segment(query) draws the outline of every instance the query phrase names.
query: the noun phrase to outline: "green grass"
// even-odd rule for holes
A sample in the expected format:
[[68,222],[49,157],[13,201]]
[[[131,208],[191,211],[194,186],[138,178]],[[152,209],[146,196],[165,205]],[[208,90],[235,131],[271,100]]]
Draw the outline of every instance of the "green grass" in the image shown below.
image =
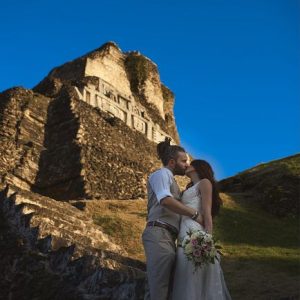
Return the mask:
[[278,299],[286,297],[286,299],[298,299],[300,296],[298,285],[300,280],[300,254],[299,247],[300,243],[299,228],[299,222],[294,219],[279,219],[260,209],[253,199],[248,198],[241,194],[231,194],[229,195],[223,195],[224,204],[219,215],[214,222],[214,233],[219,242],[223,247],[222,251],[224,255],[222,263],[224,265],[225,277],[228,283],[234,299]]
[[299,225],[298,221],[292,218],[285,218],[281,219],[273,216],[263,211],[257,206],[253,202],[249,205],[243,201],[241,195],[237,195],[231,194],[232,200],[236,205],[229,205],[222,207],[220,215],[216,219],[215,226],[216,234],[227,243],[235,245],[238,244],[246,244],[254,246],[267,247],[279,247],[298,248],[300,245],[299,231],[296,225]]
[[[125,246],[123,245],[127,245],[124,247],[128,254],[128,256],[134,256],[138,251],[139,253],[143,252],[143,248],[141,242],[137,243],[136,239],[140,232],[140,228],[129,220],[125,220],[122,218],[116,218],[116,216],[106,215],[100,216],[98,215],[94,217],[94,222],[99,225],[103,228],[104,232],[111,236],[113,236],[117,244]],[[136,257],[139,258],[141,257]]]
[[86,211],[92,216],[94,223],[100,226],[106,234],[108,234],[117,244],[122,245],[123,249],[127,252],[128,256],[135,259],[144,260],[144,253],[141,238],[141,233],[145,225],[146,214],[145,212],[146,202],[143,200],[128,200],[130,201],[122,200],[106,200],[104,201],[90,201],[86,202]]
[[240,173],[240,174],[244,174],[255,171],[261,171],[265,169],[276,170],[284,169],[294,175],[300,175],[300,154],[296,154],[296,155],[291,156],[281,159],[280,159],[265,163],[262,163],[250,169]]
[[300,153],[292,156],[269,162],[260,164],[250,169],[243,171],[235,176],[224,179],[219,182],[221,190],[227,192],[245,192],[252,193],[263,209],[278,217],[291,217],[298,219],[300,215],[300,205],[299,207],[300,192],[299,188],[300,184]]

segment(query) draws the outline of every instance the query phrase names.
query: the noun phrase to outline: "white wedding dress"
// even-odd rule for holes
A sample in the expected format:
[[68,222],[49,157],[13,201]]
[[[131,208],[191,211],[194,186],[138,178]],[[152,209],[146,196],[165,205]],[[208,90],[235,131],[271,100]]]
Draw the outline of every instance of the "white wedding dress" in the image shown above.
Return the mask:
[[[172,300],[227,300],[231,298],[226,285],[221,267],[217,259],[214,264],[205,265],[195,271],[193,263],[186,258],[182,247],[177,247],[176,264],[172,294]],[[182,198],[182,203],[199,211],[201,211],[201,197],[198,191],[198,182],[184,192]],[[198,229],[203,230],[202,226],[188,217],[182,215],[178,240],[181,241],[184,237],[189,229]]]

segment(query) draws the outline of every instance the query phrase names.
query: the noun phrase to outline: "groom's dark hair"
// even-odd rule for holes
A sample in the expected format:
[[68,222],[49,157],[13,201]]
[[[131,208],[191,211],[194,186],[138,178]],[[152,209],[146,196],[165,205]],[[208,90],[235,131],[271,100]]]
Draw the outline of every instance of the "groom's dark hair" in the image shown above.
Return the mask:
[[175,159],[176,160],[178,156],[178,152],[186,152],[184,148],[180,146],[176,145],[170,145],[171,140],[172,139],[167,137],[166,136],[165,141],[161,142],[157,145],[157,153],[159,158],[162,162],[165,167],[171,159]]

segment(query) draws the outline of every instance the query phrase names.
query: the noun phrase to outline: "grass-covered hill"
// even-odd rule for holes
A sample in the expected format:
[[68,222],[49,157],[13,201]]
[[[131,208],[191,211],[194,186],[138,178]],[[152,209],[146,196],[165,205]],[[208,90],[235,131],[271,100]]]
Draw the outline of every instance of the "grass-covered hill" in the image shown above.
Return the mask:
[[220,190],[224,192],[237,192],[250,193],[262,206],[265,209],[269,212],[277,216],[284,217],[282,216],[300,217],[300,153],[292,156],[277,160],[272,161],[268,163],[263,163],[229,178],[220,181]]

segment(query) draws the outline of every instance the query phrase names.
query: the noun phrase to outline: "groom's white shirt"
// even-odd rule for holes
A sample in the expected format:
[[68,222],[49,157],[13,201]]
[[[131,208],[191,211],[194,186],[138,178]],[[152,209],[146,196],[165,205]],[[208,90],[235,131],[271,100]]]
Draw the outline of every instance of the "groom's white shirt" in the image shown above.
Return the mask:
[[148,200],[147,211],[148,209],[147,221],[159,221],[166,224],[171,225],[177,229],[179,229],[180,215],[177,214],[160,204],[161,200],[166,197],[170,196],[179,201],[180,201],[180,191],[178,186],[175,180],[172,172],[168,168],[164,167],[154,172],[149,176],[148,181],[147,187],[148,193]]
[[170,190],[170,186],[172,185],[173,179],[173,174],[168,168],[164,167],[160,169],[151,174],[149,178],[149,182],[151,186],[153,192],[154,192],[159,203],[163,198],[168,197],[168,196],[173,197],[173,196]]

